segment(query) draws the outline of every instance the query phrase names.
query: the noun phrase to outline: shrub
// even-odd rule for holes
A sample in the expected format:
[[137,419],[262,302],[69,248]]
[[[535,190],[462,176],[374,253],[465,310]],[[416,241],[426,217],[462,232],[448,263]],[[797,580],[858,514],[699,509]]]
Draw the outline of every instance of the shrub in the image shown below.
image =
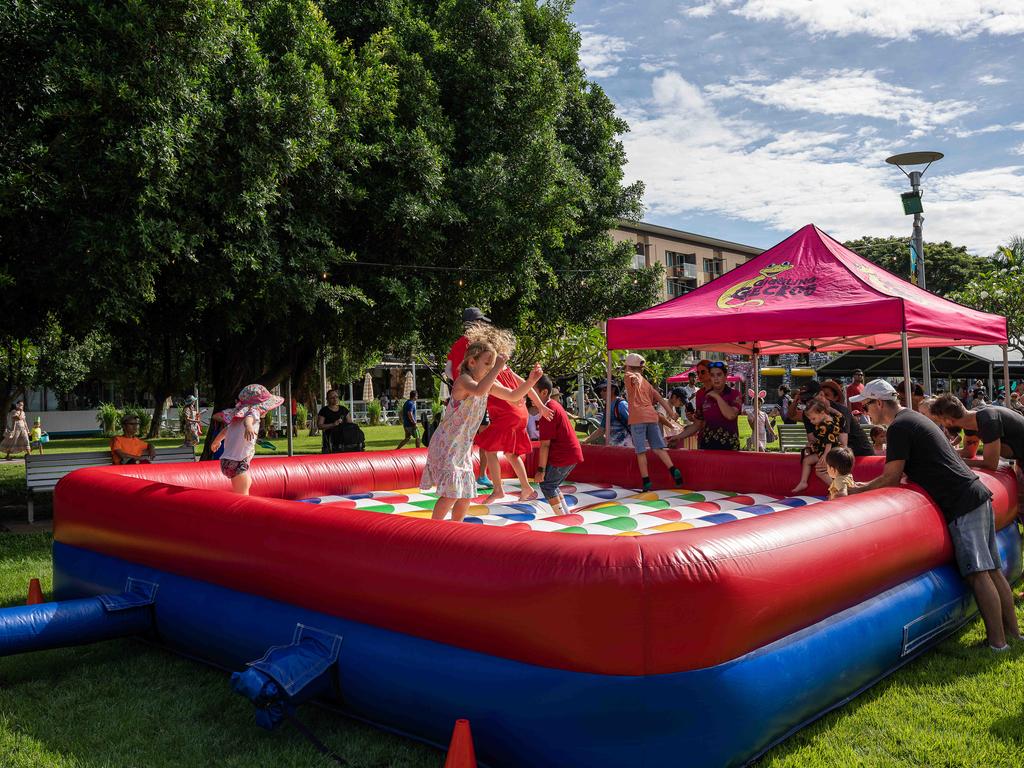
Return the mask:
[[143,436],[147,435],[149,430],[152,419],[152,410],[135,404],[124,406],[120,413],[121,421],[126,416],[133,416],[138,418],[139,422],[139,435]]
[[381,423],[382,413],[382,407],[379,400],[374,399],[368,402],[366,406],[368,422],[369,426],[376,426]]
[[309,413],[307,408],[304,404],[298,403],[296,409],[296,413],[295,426],[296,432],[301,428],[305,428],[309,426]]
[[116,435],[120,428],[122,413],[113,403],[105,402],[101,402],[98,407],[97,412],[97,421],[101,428],[102,433],[104,437],[112,437]]

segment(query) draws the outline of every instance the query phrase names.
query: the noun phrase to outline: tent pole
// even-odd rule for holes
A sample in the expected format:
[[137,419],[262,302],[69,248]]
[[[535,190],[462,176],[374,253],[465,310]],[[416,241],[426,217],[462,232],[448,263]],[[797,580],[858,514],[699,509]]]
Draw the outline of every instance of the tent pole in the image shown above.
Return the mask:
[[995,402],[995,391],[994,366],[991,362],[989,366],[988,391],[989,402],[991,403]]
[[759,353],[756,345],[752,351],[752,366],[753,370],[752,374],[754,395],[753,400],[754,423],[752,428],[754,433],[753,440],[755,447],[755,452],[761,452],[761,446],[758,438],[759,432],[759,421],[761,417],[758,406],[758,394],[760,390],[759,371]]
[[908,340],[907,334],[905,331],[900,334],[901,339],[904,386],[905,407],[912,408],[912,391],[910,371],[910,364]]
[[1008,349],[1008,344],[1002,345],[1003,363],[1003,375],[1004,397],[1004,405],[1009,406],[1010,402],[1010,381],[1009,372]]
[[612,357],[611,350],[608,349],[606,355],[606,377],[605,400],[605,445],[609,445],[611,437],[611,422],[612,392],[611,388],[612,382]]

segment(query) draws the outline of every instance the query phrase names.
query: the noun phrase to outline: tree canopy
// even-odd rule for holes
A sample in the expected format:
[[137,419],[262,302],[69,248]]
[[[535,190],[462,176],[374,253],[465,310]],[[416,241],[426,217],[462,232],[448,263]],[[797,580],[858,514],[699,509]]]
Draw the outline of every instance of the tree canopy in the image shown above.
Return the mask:
[[[926,290],[944,297],[961,287],[987,265],[986,259],[970,254],[965,246],[955,246],[947,240],[939,243],[924,242]],[[847,241],[843,244],[865,258],[906,280],[910,280],[910,253],[909,238],[896,236],[882,237],[868,237]]]

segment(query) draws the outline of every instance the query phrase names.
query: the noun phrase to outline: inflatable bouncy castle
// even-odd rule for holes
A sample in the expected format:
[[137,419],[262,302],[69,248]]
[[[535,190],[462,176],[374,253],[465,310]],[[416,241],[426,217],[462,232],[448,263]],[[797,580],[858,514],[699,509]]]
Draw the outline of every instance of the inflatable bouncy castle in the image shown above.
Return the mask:
[[[0,613],[0,654],[137,633],[234,673],[234,687],[254,702],[260,724],[271,726],[289,709],[312,697],[331,701],[361,719],[430,743],[445,744],[456,718],[469,718],[480,763],[499,768],[742,765],[820,715],[842,704],[960,626],[975,610],[956,569],[943,516],[926,495],[912,485],[823,502],[823,486],[812,484],[807,496],[788,497],[800,461],[795,455],[673,451],[686,483],[678,490],[659,464],[654,472],[655,491],[640,494],[635,460],[627,449],[589,447],[563,489],[570,511],[556,517],[537,502],[472,507],[465,523],[431,521],[432,495],[418,490],[426,451],[261,459],[253,463],[253,497],[232,495],[215,462],[87,469],[71,473],[55,489],[54,602]],[[1010,471],[980,473],[994,497],[1004,569],[1013,580],[1021,571],[1021,538],[1014,522],[1018,493]],[[856,464],[858,480],[878,475],[883,459],[869,456]]]

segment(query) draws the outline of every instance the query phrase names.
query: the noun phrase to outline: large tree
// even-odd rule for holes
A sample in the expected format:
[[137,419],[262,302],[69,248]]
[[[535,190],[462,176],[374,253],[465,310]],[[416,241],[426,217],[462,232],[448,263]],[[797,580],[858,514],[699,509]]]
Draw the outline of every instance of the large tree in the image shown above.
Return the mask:
[[[945,296],[961,287],[988,264],[985,258],[970,254],[965,246],[955,246],[948,241],[934,243],[924,242],[926,286],[929,292]],[[909,238],[896,236],[874,237],[867,236],[856,240],[845,241],[844,245],[862,256],[905,280],[910,280],[910,253]]]
[[179,386],[182,354],[208,360],[216,406],[223,406],[249,380],[274,385],[290,373],[301,379],[320,350],[343,349],[351,360],[367,359],[383,349],[440,350],[457,331],[462,306],[475,303],[515,330],[582,326],[644,306],[655,297],[656,270],[631,270],[628,245],[614,247],[606,232],[617,217],[637,215],[640,187],[622,185],[622,124],[600,87],[588,82],[578,63],[579,38],[569,21],[569,3],[528,0],[369,0],[360,3],[296,0],[121,0],[43,0],[6,10],[11,53],[0,75],[5,109],[0,189],[0,238],[13,297],[38,291],[61,296],[60,319],[78,337],[101,327],[128,342],[117,350],[148,358],[132,368],[155,395]]

